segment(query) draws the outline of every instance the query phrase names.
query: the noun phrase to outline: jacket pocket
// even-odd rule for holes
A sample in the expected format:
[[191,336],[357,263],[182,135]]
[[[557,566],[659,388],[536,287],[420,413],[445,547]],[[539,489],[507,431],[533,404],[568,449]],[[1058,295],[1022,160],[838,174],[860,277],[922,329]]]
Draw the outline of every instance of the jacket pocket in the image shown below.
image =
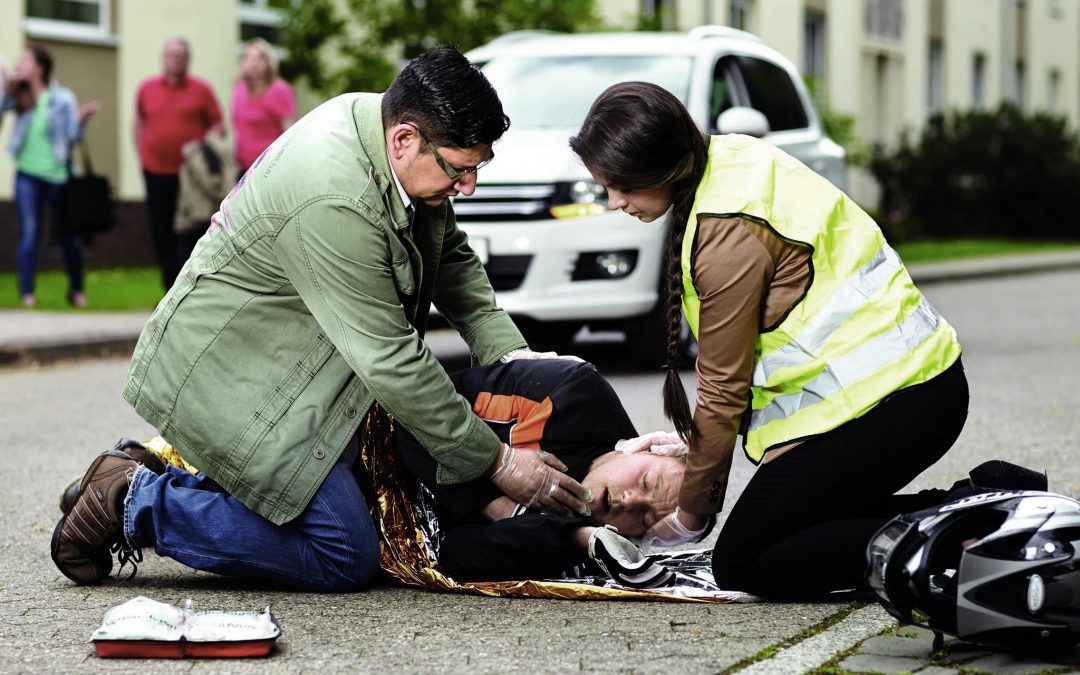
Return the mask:
[[391,260],[391,271],[397,291],[400,295],[411,296],[416,292],[416,280],[408,249],[403,241],[399,238],[397,234],[391,231],[386,233]]
[[233,446],[235,451],[247,456],[256,449],[270,430],[278,423],[289,408],[310,384],[320,370],[334,353],[334,346],[324,334],[320,333],[309,345],[296,362],[288,370],[255,410],[248,424]]

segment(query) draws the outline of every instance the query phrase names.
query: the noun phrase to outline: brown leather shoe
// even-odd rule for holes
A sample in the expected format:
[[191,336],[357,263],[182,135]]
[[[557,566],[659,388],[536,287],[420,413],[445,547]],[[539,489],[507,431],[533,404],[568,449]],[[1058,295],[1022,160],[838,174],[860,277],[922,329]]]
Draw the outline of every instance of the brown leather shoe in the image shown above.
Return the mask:
[[128,455],[135,461],[141,464],[154,473],[160,475],[165,471],[165,464],[161,458],[141,444],[127,437],[123,437],[116,444],[113,449],[124,452]]
[[141,556],[127,545],[123,537],[123,503],[133,473],[139,465],[125,453],[110,449],[95,459],[79,484],[79,493],[74,503],[57,524],[51,542],[52,559],[62,573],[80,585],[95,585],[109,575],[112,568],[112,551],[120,553],[121,567],[129,560],[134,559],[136,563]]
[[[159,475],[165,471],[165,464],[157,455],[146,448],[141,444],[127,437],[123,437],[115,445],[113,450],[124,452],[135,461],[144,466],[149,470]],[[63,491],[60,500],[60,509],[62,513],[68,512],[79,496],[83,476],[77,476],[70,481]]]

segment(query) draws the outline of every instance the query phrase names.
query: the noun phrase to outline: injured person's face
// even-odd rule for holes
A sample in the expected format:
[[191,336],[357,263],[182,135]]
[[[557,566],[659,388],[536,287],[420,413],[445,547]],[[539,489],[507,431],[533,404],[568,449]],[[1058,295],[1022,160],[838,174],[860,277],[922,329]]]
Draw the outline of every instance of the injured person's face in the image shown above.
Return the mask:
[[594,519],[601,523],[614,526],[624,536],[639,537],[656,522],[674,510],[686,464],[681,459],[647,453],[625,454],[613,451],[600,456],[593,461],[582,483],[595,497],[590,505]]

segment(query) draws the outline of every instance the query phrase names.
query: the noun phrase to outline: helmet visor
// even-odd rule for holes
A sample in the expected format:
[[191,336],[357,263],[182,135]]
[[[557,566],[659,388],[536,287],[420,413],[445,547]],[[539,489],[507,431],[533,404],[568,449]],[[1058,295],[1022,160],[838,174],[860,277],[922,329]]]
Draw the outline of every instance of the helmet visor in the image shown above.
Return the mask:
[[911,622],[911,607],[898,607],[897,602],[901,596],[895,593],[890,593],[890,588],[894,588],[897,582],[897,573],[893,566],[902,566],[905,562],[895,556],[901,542],[916,528],[918,523],[896,518],[883,527],[871,540],[867,549],[867,568],[866,575],[868,584],[878,596],[886,610],[893,616],[905,622]]

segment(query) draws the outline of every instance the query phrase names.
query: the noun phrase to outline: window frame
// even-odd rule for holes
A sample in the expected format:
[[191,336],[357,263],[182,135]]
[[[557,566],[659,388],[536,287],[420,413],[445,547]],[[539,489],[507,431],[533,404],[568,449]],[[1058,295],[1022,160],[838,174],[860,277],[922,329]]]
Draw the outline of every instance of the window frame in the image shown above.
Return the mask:
[[826,14],[820,11],[806,10],[803,19],[803,74],[823,82],[826,77]]
[[[763,114],[769,122],[770,129],[769,135],[807,132],[814,126],[815,119],[807,108],[807,103],[788,69],[770,59],[755,54],[739,52],[732,52],[722,56],[721,60],[729,59],[735,104],[752,108]],[[763,91],[749,82],[749,75],[745,66],[746,61],[757,62],[783,75],[784,80],[790,88],[789,93],[798,104],[803,125],[780,128],[774,128],[774,120],[767,111],[755,104],[753,93]]]
[[[283,19],[281,9],[271,6],[269,0],[237,0],[237,35],[238,43],[242,46],[247,40],[243,38],[243,28],[245,24],[276,29],[280,29]],[[276,49],[278,45],[273,41],[269,41]]]
[[82,22],[29,15],[28,2],[23,2],[23,28],[27,35],[34,39],[43,39],[69,41],[108,45],[116,45],[120,42],[117,37],[111,34],[112,18],[112,0],[68,0],[66,1],[87,5],[95,5],[98,9],[98,19],[96,23]]

